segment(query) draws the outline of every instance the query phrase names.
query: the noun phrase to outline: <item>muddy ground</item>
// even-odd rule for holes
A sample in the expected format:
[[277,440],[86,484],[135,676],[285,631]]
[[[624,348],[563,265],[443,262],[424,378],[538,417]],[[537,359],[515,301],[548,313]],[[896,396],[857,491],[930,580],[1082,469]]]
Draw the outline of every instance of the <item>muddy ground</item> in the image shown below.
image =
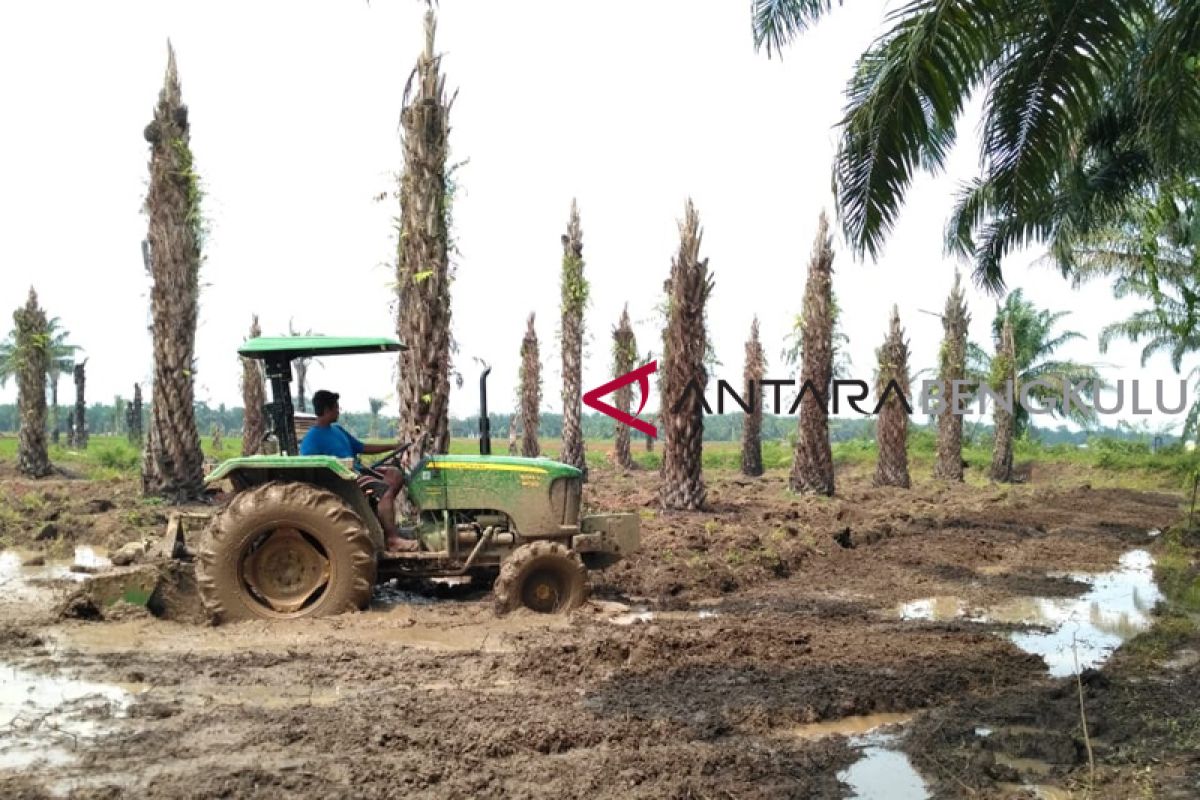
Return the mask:
[[[60,706],[32,704],[0,729],[0,797],[142,797],[852,797],[847,769],[861,757],[861,739],[839,735],[871,726],[855,717],[906,721],[893,740],[912,760],[930,797],[1015,797],[1064,796],[1196,796],[1200,789],[1197,642],[1187,632],[1165,649],[1116,658],[1081,679],[1050,677],[1042,657],[1018,649],[1009,636],[1023,625],[968,613],[1026,597],[1071,598],[1089,589],[1077,573],[1112,570],[1131,549],[1155,551],[1160,538],[1148,534],[1178,522],[1181,498],[1175,493],[1092,487],[1068,472],[1033,470],[1029,484],[941,486],[923,482],[910,491],[873,488],[865,475],[843,470],[837,498],[797,498],[787,493],[784,473],[749,480],[732,473],[710,473],[708,513],[659,513],[654,473],[594,470],[584,500],[595,511],[637,510],[642,518],[644,552],[595,578],[592,602],[568,617],[494,616],[488,593],[469,587],[386,587],[368,613],[287,624],[246,623],[216,628],[157,619],[132,607],[103,620],[60,619],[55,610],[70,580],[0,593],[0,688],[11,695],[32,680],[76,679],[105,686]],[[168,509],[142,503],[134,481],[21,480],[0,467],[0,536],[25,559],[68,555],[81,544],[110,548],[159,530]],[[937,596],[952,598],[969,612],[947,620],[902,618],[903,603]],[[1085,742],[1078,704],[1082,688],[1089,727]]]

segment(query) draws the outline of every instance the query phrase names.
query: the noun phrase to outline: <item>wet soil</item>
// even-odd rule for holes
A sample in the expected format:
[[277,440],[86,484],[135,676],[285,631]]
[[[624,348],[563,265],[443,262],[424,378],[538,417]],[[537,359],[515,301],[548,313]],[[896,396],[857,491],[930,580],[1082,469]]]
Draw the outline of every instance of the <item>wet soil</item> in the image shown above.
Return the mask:
[[[1042,658],[1022,651],[1008,635],[1021,624],[1000,620],[904,619],[895,609],[923,597],[954,596],[970,607],[991,607],[1022,597],[1075,597],[1089,588],[1072,574],[1112,570],[1132,548],[1155,549],[1147,530],[1167,527],[1178,517],[1179,496],[1074,485],[1067,476],[1013,487],[917,485],[910,493],[873,488],[865,476],[842,473],[836,499],[789,496],[782,473],[751,481],[729,473],[709,474],[709,513],[661,513],[655,500],[656,475],[595,470],[584,494],[590,511],[636,510],[642,516],[643,552],[594,578],[593,600],[569,616],[549,618],[523,612],[497,619],[486,592],[462,586],[411,594],[388,586],[368,613],[284,624],[245,623],[217,628],[137,614],[97,621],[56,618],[55,605],[70,586],[47,583],[0,600],[0,693],[18,691],[29,675],[41,675],[64,696],[58,705],[21,695],[16,719],[0,718],[0,796],[143,797],[846,797],[860,778],[852,767],[871,746],[901,759],[904,749],[935,796],[1012,796],[1029,777],[1003,759],[1052,760],[1044,782],[1073,787],[1088,771],[1078,752],[1078,701],[1074,679],[1054,679]],[[1112,786],[1129,789],[1153,756],[1143,745],[1148,713],[1177,721],[1179,746],[1155,767],[1159,789],[1187,787],[1197,664],[1169,667],[1123,666],[1119,656],[1085,685],[1096,754]],[[131,520],[167,510],[143,505],[132,482],[18,482],[0,474],[6,496],[52,493],[79,519],[94,500],[110,500],[87,527],[70,526],[70,544],[118,545],[161,530]],[[55,558],[70,554],[35,535],[47,510],[26,513],[8,523],[6,544]],[[857,740],[863,717],[889,722],[912,719],[883,746]],[[31,735],[45,750],[41,763],[29,758]],[[74,729],[40,714],[70,712]]]

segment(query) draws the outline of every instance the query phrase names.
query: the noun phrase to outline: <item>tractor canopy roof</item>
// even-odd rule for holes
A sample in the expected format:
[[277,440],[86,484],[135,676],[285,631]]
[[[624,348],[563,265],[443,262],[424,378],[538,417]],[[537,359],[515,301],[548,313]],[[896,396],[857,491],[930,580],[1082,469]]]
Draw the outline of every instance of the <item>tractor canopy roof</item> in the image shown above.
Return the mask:
[[391,338],[378,337],[294,336],[290,337],[257,337],[246,341],[238,351],[240,355],[251,358],[264,359],[281,357],[289,359],[350,354],[392,352],[408,349],[402,342]]

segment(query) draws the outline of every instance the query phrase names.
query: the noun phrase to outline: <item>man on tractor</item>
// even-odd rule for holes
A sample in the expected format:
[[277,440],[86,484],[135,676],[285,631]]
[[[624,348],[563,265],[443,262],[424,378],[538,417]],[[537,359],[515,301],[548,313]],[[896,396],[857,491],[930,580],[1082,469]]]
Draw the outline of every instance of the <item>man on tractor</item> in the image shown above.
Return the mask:
[[395,447],[391,445],[364,444],[341,426],[336,424],[340,416],[339,394],[326,390],[319,390],[311,397],[317,419],[300,444],[300,455],[327,455],[339,458],[354,458],[354,468],[359,474],[358,484],[368,495],[374,494],[377,499],[376,512],[386,536],[386,549],[396,552],[416,550],[420,545],[416,540],[403,538],[395,522],[395,502],[404,485],[403,471],[395,467],[383,467],[373,470],[363,466],[357,456],[394,452]]

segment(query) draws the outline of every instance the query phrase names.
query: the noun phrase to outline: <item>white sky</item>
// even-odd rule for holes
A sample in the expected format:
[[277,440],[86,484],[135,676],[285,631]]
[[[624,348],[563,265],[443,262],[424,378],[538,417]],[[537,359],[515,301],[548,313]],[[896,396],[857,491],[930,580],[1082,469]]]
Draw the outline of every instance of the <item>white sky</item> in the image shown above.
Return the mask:
[[[390,306],[396,201],[372,199],[392,187],[401,163],[398,125],[402,88],[422,44],[422,4],[411,0],[328,0],[324,2],[48,2],[0,6],[0,306],[3,328],[32,285],[88,356],[89,398],[108,402],[151,374],[147,289],[140,253],[148,148],[142,136],[161,86],[168,36],[175,45],[209,227],[197,353],[197,399],[240,406],[236,351],[256,311],[267,334],[285,333],[289,322],[327,334],[395,334]],[[753,315],[760,316],[771,377],[785,377],[777,356],[798,309],[818,211],[832,208],[829,173],[844,86],[855,57],[883,28],[884,2],[850,3],[774,61],[752,49],[748,4],[740,0],[607,0],[603,2],[443,0],[438,38],[449,86],[460,91],[451,116],[453,157],[467,160],[454,220],[462,252],[451,305],[465,385],[452,395],[451,412],[462,417],[477,411],[476,356],[492,363],[491,409],[511,408],[525,316],[535,309],[542,343],[547,409],[559,410],[558,316],[560,241],[572,196],[580,201],[591,302],[586,317],[585,389],[608,379],[612,327],[628,301],[642,351],[657,347],[660,327],[651,319],[678,240],[676,224],[688,195],[695,200],[706,232],[702,249],[716,277],[708,320],[722,365],[717,376],[740,382],[744,341]],[[942,232],[956,185],[976,167],[975,125],[969,122],[946,177],[920,178],[879,263],[859,263],[841,248],[834,275],[856,375],[868,380],[891,304],[898,302],[917,369],[933,365],[941,333],[940,320],[918,311],[942,309],[955,264],[942,255]],[[1109,364],[1109,378],[1177,379],[1164,357],[1138,370],[1138,347],[1120,343],[1100,357],[1095,342],[1100,328],[1138,306],[1114,301],[1104,283],[1075,291],[1031,252],[1009,258],[1005,277],[1041,305],[1074,311],[1067,324],[1090,337],[1061,351],[1063,356]],[[362,356],[332,359],[310,368],[310,388],[336,388],[348,409],[366,410],[368,396],[384,396],[395,413],[391,358]],[[971,288],[972,339],[986,342],[995,300]],[[1154,413],[1152,427],[1183,420]],[[0,402],[16,398],[10,383]]]

